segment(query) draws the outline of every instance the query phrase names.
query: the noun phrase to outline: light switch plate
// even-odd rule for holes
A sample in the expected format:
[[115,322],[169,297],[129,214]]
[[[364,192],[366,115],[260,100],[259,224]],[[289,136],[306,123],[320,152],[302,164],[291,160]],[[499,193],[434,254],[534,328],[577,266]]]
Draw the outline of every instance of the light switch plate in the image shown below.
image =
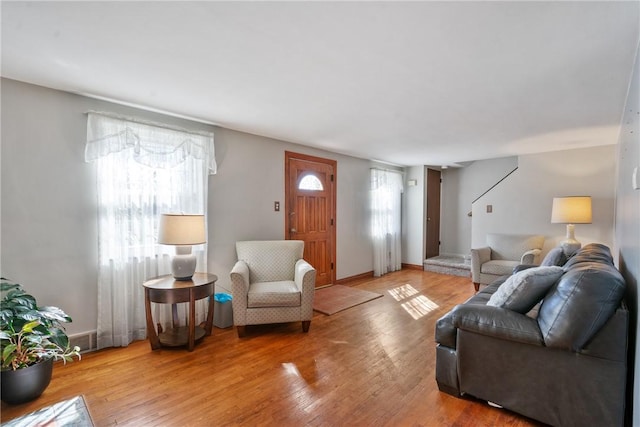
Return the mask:
[[274,211],[278,212],[279,210],[280,212],[280,203],[279,201],[275,201],[274,204]]
[[638,171],[638,167],[635,167],[632,176],[632,183],[633,189],[637,190],[640,189],[640,181],[639,183],[640,177]]

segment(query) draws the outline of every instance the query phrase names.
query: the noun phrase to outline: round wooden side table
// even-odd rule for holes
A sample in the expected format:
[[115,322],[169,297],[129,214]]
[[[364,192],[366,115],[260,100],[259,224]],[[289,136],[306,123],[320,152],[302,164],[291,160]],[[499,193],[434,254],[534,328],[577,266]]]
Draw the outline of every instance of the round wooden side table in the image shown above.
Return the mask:
[[[144,282],[147,331],[152,351],[164,346],[173,347],[187,345],[188,351],[193,351],[195,342],[205,336],[211,336],[214,310],[214,286],[217,279],[216,275],[205,273],[195,273],[191,280],[175,280],[171,274],[154,278]],[[151,302],[168,304],[172,305],[172,327],[164,332],[158,323],[158,330],[155,328],[151,310]],[[195,301],[210,296],[207,317],[204,327],[195,325]],[[177,303],[185,303],[189,303],[188,325],[180,328],[177,313]]]

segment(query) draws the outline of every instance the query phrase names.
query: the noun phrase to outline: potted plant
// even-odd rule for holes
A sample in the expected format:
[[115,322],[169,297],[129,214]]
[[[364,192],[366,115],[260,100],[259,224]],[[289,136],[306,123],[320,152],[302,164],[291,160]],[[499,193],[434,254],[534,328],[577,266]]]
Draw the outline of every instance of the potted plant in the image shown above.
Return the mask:
[[20,285],[1,278],[0,283],[0,292],[3,296],[0,306],[0,357],[1,397],[3,401],[13,404],[27,402],[40,396],[50,382],[54,360],[72,361],[74,355],[80,359],[79,347],[70,347],[68,338],[61,324],[73,321],[64,311],[56,307],[38,307],[35,298],[24,291]]

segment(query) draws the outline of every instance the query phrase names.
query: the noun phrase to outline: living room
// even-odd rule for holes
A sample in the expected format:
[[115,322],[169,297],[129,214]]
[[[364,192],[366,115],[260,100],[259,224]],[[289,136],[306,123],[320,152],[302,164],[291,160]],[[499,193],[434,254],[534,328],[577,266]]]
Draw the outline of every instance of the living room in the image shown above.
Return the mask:
[[[379,156],[350,155],[349,149],[332,137],[335,149],[304,144],[308,141],[270,137],[275,131],[251,125],[251,117],[261,113],[248,105],[245,121],[228,124],[217,116],[201,117],[185,109],[194,93],[183,93],[183,101],[168,108],[153,103],[158,94],[148,93],[144,102],[121,93],[103,93],[87,85],[70,89],[42,83],[34,76],[18,73],[29,64],[29,50],[7,62],[7,45],[30,16],[19,1],[14,10],[3,3],[2,142],[2,274],[21,283],[49,305],[62,306],[73,318],[66,331],[73,337],[87,337],[85,349],[95,349],[97,293],[97,251],[96,172],[93,164],[84,162],[87,111],[106,111],[214,134],[218,172],[209,178],[207,270],[218,275],[220,291],[229,291],[229,273],[236,259],[235,241],[284,238],[285,211],[274,211],[274,201],[284,202],[284,151],[291,151],[338,161],[336,278],[343,281],[372,272],[372,250],[369,235],[369,170],[374,167],[402,170],[405,178],[403,245],[402,263],[420,267],[424,259],[424,173],[427,166],[442,170],[442,196],[441,253],[466,255],[471,247],[481,246],[487,230],[544,234],[546,252],[563,238],[564,226],[550,223],[552,197],[563,195],[589,194],[594,200],[594,222],[576,227],[579,241],[604,243],[612,249],[629,288],[634,335],[630,340],[638,354],[638,220],[639,192],[631,186],[633,170],[639,167],[638,95],[628,88],[638,87],[638,23],[630,30],[632,42],[619,49],[627,67],[622,73],[626,81],[609,80],[606,75],[583,83],[584,87],[596,86],[602,91],[614,91],[620,100],[614,118],[591,117],[576,134],[563,133],[564,127],[578,125],[559,123],[539,139],[514,138],[507,153],[485,158],[481,140],[443,170],[444,162],[394,162]],[[640,368],[637,359],[628,367],[635,397],[640,395]],[[518,170],[486,196],[472,203],[481,193],[507,175],[513,164]],[[125,67],[108,68],[116,84],[133,71]],[[567,110],[578,109],[586,96],[557,101]],[[62,69],[79,76],[88,72],[69,61]],[[466,109],[449,128],[466,128]],[[640,425],[640,410],[636,397],[633,412],[632,425]],[[482,126],[507,126],[501,118]],[[247,81],[259,80],[260,74],[247,73]],[[67,37],[62,22],[56,37]],[[128,44],[132,56],[141,55],[137,48]],[[54,45],[49,47],[53,63],[56,57]],[[548,150],[539,149],[543,143],[551,144]],[[552,106],[542,105],[537,114]],[[473,71],[474,64],[461,62]],[[541,75],[523,76],[534,80]],[[455,109],[453,102],[444,109]],[[389,141],[390,150],[397,141]],[[175,74],[164,78],[179,79]],[[81,51],[76,62],[81,65]]]

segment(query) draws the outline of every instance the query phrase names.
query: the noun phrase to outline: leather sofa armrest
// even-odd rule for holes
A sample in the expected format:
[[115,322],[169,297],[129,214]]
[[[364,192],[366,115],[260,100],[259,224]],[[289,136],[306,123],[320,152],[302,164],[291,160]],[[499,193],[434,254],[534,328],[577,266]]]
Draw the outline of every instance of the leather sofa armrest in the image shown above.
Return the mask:
[[456,308],[455,306],[454,309],[443,316],[437,320],[435,330],[435,341],[439,344],[450,348],[455,349],[456,347],[457,330],[453,324],[453,312]]
[[456,307],[452,315],[453,324],[456,328],[475,333],[500,339],[541,346],[545,344],[536,320],[522,314],[506,309],[492,306],[470,305],[461,305]]
[[536,264],[536,261],[542,252],[540,249],[533,249],[526,251],[522,256],[520,262],[522,264]]

